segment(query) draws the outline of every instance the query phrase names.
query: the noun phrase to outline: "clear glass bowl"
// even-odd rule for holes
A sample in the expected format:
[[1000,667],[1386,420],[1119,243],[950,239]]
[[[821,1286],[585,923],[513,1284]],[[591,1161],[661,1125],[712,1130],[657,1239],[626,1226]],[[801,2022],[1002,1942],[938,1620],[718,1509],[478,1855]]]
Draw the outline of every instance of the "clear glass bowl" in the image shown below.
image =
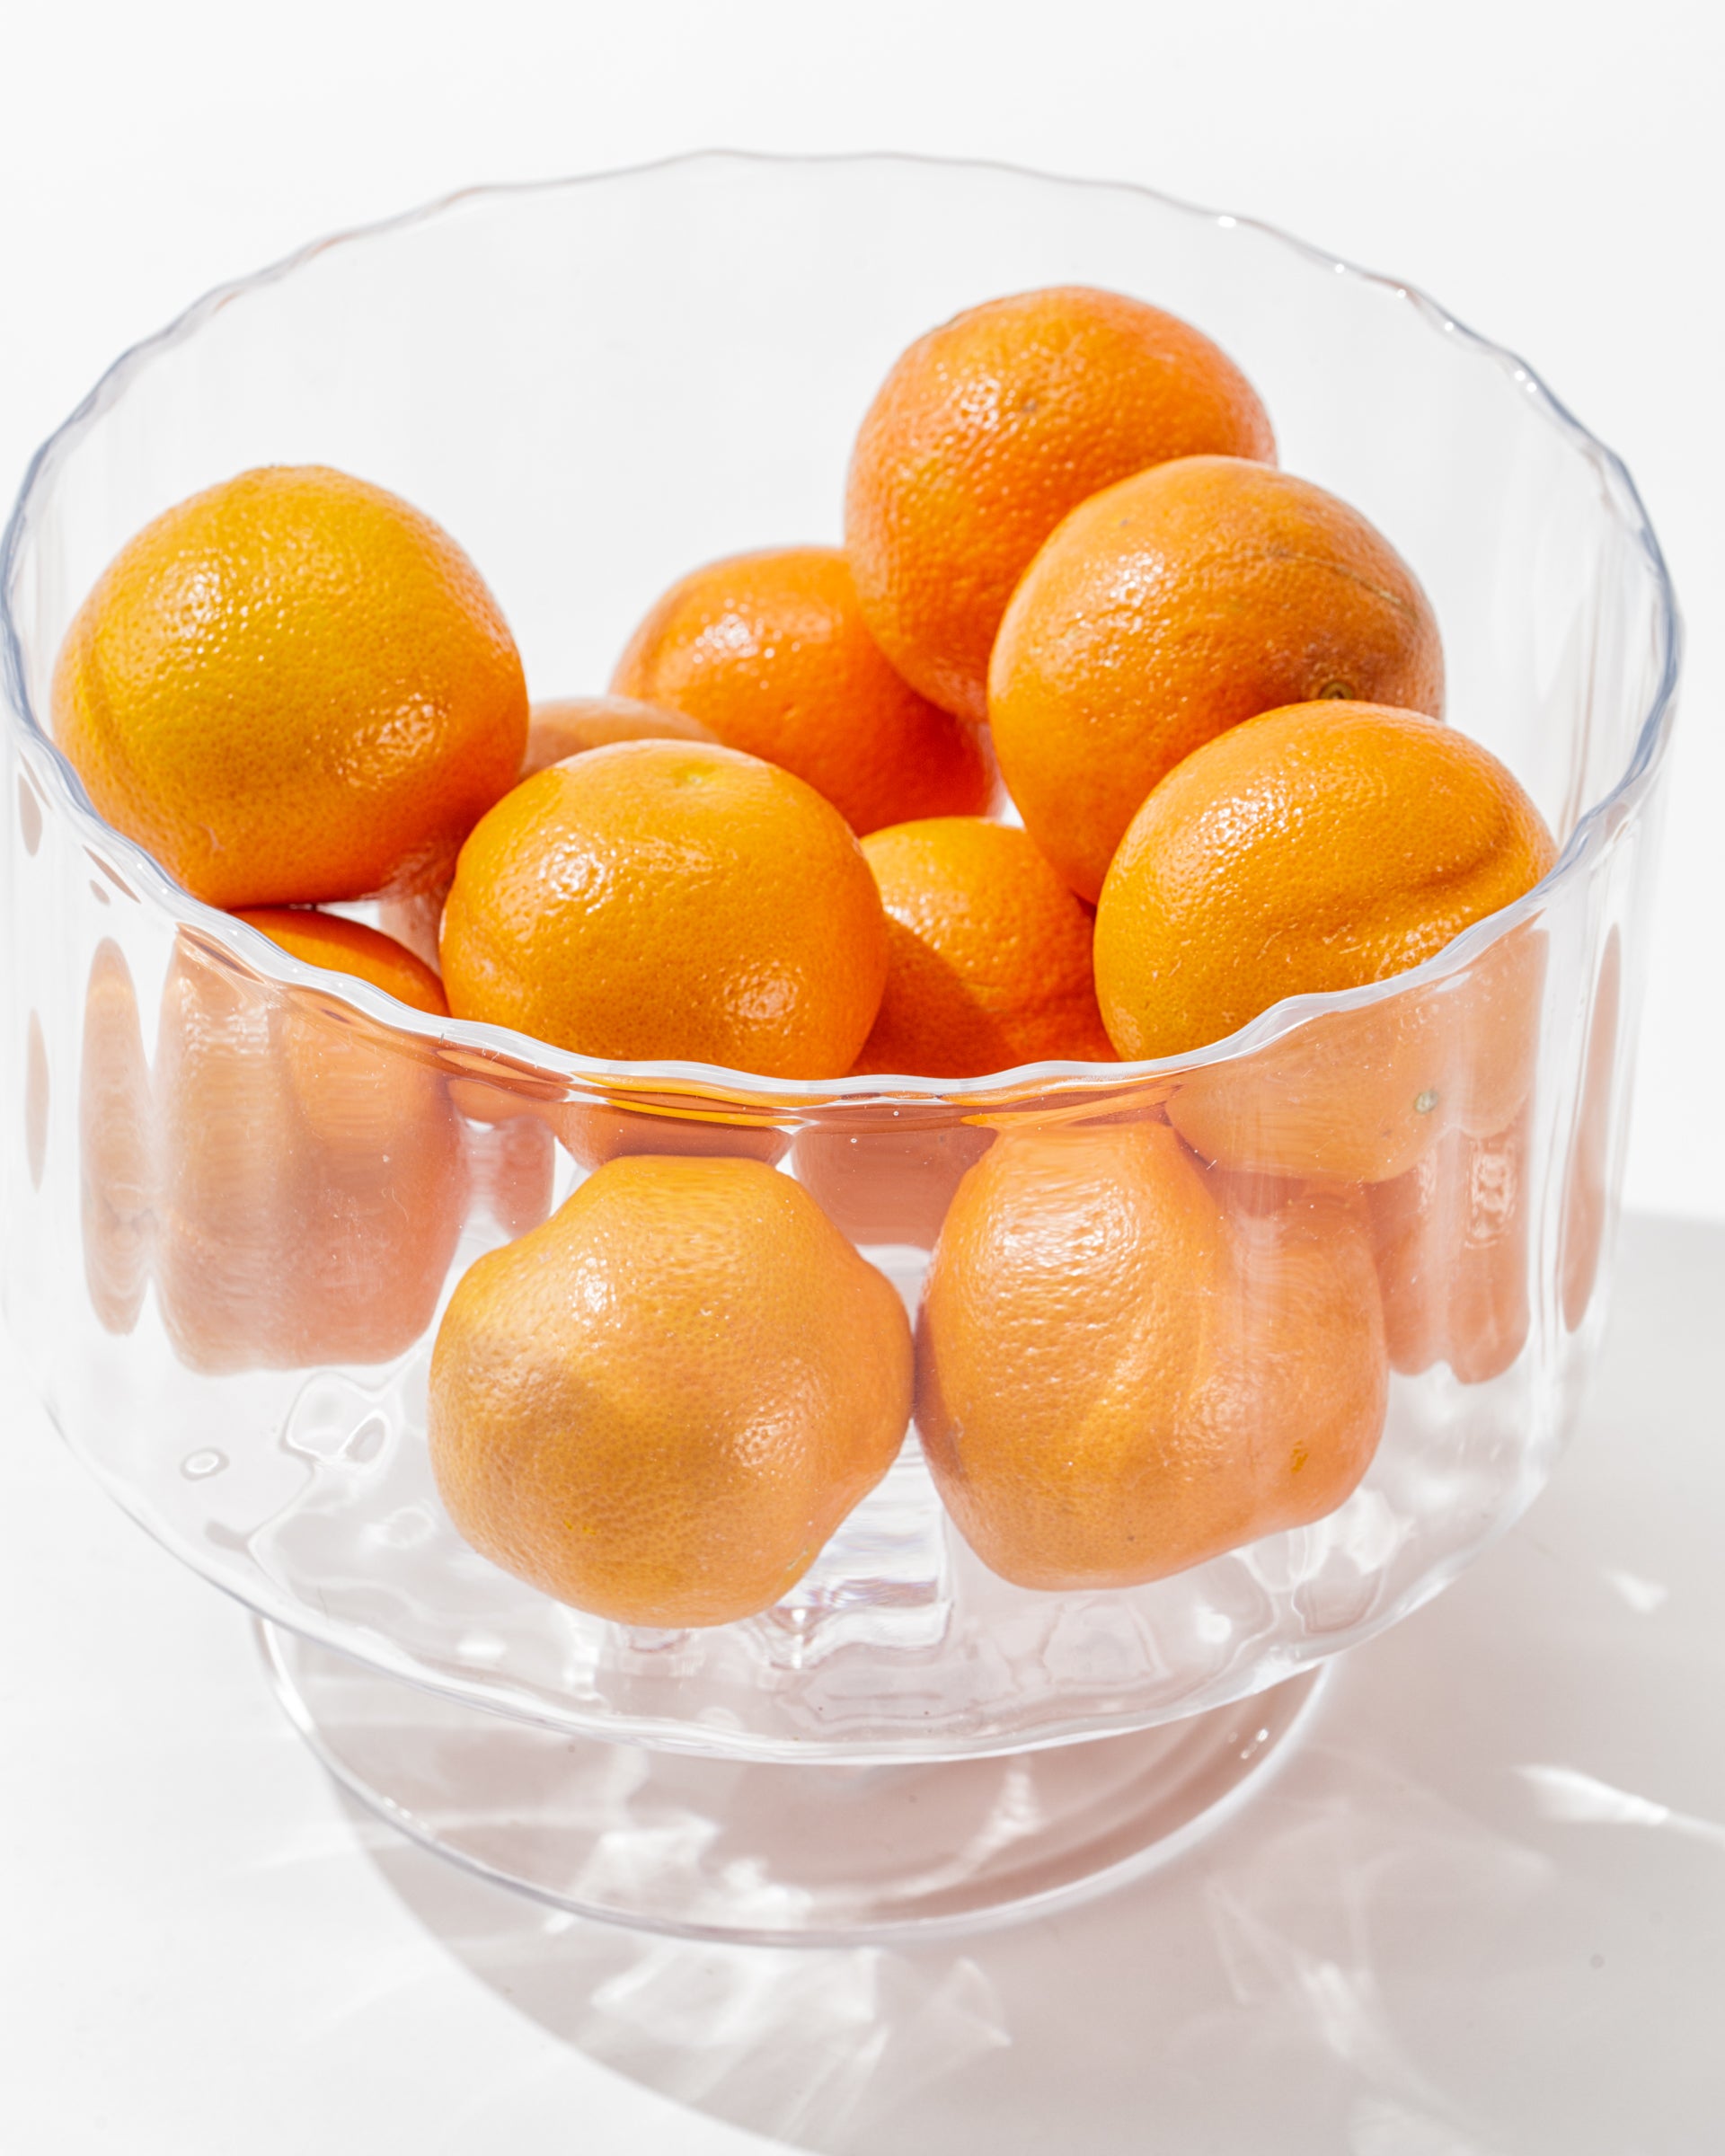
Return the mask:
[[[208,298],[119,360],[33,464],[5,541],[5,1295],[12,1321],[58,1427],[118,1500],[188,1564],[305,1644],[546,1731],[758,1763],[960,1760],[1146,1729],[1242,1701],[1383,1630],[1436,1592],[1522,1510],[1552,1471],[1595,1353],[1623,1141],[1657,805],[1678,663],[1677,617],[1659,550],[1627,473],[1526,367],[1411,291],[1243,221],[1128,189],[897,157],[783,161],[716,154],[554,185],[481,191],[319,246]],[[191,490],[261,463],[330,463],[398,490],[456,534],[501,599],[539,697],[597,689],[648,600],[694,562],[754,545],[836,537],[849,437],[885,367],[914,334],[983,297],[1057,281],[1119,287],[1189,316],[1241,361],[1272,411],[1283,464],[1357,503],[1411,561],[1433,600],[1446,643],[1450,719],[1508,762],[1559,835],[1562,859],[1540,888],[1413,974],[1351,994],[1297,999],[1181,1065],[1040,1066],[964,1083],[860,1079],[799,1085],[698,1066],[604,1065],[488,1026],[429,1020],[355,981],[313,969],[189,897],[95,814],[46,731],[51,666],[73,610],[123,540]],[[916,1307],[933,1231],[960,1171],[1001,1130],[1083,1131],[1168,1116],[1216,1146],[1377,1181],[1369,1193],[1398,1359],[1384,1437],[1363,1482],[1331,1514],[1132,1591],[1032,1592],[993,1577],[948,1525],[912,1435],[899,1461],[785,1602],[748,1622],[668,1634],[612,1625],[547,1600],[471,1552],[438,1504],[423,1444],[427,1364],[442,1301],[473,1256],[522,1231],[615,1150],[745,1149],[800,1177]],[[313,1109],[291,1080],[318,1071]]]

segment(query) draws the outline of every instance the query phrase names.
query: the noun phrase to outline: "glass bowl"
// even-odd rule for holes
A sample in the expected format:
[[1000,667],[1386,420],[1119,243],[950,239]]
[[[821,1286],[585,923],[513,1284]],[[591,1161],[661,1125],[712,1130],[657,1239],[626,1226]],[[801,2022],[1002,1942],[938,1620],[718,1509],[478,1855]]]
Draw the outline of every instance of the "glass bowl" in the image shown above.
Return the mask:
[[[64,1436],[121,1505],[183,1560],[267,1620],[275,1677],[336,1769],[415,1832],[570,1905],[683,1928],[828,1937],[1035,1904],[1150,1858],[1269,1753],[1325,1660],[1407,1615],[1517,1517],[1552,1471],[1597,1347],[1625,1120],[1657,808],[1678,664],[1678,620],[1658,546],[1627,473],[1525,367],[1414,292],[1245,221],[1131,189],[924,159],[703,156],[556,184],[478,190],[304,252],[207,298],[121,358],[34,461],[5,538],[5,1303],[35,1379]],[[1346,994],[1299,997],[1179,1065],[1039,1065],[966,1082],[865,1078],[798,1084],[691,1065],[608,1065],[481,1024],[432,1020],[352,979],[310,968],[187,894],[96,814],[47,732],[50,671],[71,613],[122,542],[170,503],[251,465],[329,463],[397,490],[457,535],[501,600],[537,697],[597,690],[647,602],[692,563],[752,546],[836,537],[849,438],[885,368],[915,334],[985,296],[1068,281],[1121,288],[1192,319],[1241,362],[1270,408],[1283,464],[1357,504],[1409,559],[1433,600],[1446,645],[1449,718],[1509,764],[1558,834],[1561,859],[1541,887],[1409,976]],[[668,1633],[611,1624],[546,1599],[468,1550],[438,1503],[423,1442],[427,1366],[442,1302],[473,1257],[530,1227],[597,1162],[623,1151],[742,1151],[797,1177],[916,1307],[939,1221],[960,1175],[990,1144],[1173,1122],[1206,1153],[1350,1187],[1368,1215],[1395,1369],[1383,1438],[1358,1487],[1328,1514],[1137,1588],[1042,1593],[994,1577],[946,1521],[916,1439],[783,1603],[747,1622]],[[859,1869],[835,1851],[839,1786],[876,1792],[846,1815],[877,1833],[883,1774],[966,1761],[969,1860]],[[546,1789],[579,1758],[590,1801],[548,1857]],[[730,1844],[743,1787],[775,1789],[771,1833]],[[775,1874],[796,1811],[822,1862]],[[314,1113],[290,1079],[308,1060],[321,1075]],[[384,923],[422,940],[428,919],[397,906]],[[1079,1768],[1029,1759],[1086,1738]]]

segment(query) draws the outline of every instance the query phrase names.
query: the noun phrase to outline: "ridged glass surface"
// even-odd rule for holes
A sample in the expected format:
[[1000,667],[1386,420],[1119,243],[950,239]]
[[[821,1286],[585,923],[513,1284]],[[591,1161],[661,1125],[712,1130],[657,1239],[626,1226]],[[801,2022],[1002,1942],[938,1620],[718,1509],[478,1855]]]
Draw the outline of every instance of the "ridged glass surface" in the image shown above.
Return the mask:
[[[190,1565],[270,1618],[397,1675],[564,1728],[723,1755],[856,1760],[1002,1752],[1177,1719],[1262,1688],[1384,1627],[1429,1595],[1521,1511],[1552,1470],[1596,1348],[1625,1118],[1654,812],[1676,668],[1676,619],[1659,553],[1625,474],[1524,368],[1399,285],[1348,270],[1262,228],[1122,189],[906,160],[774,162],[714,155],[567,185],[467,195],[420,217],[330,243],[210,300],[122,361],[38,460],[7,538],[4,1130],[7,1308],[61,1429],[119,1501]],[[691,563],[756,544],[836,538],[850,433],[891,358],[922,329],[986,296],[1058,281],[1136,293],[1193,319],[1240,360],[1271,409],[1284,464],[1352,500],[1393,539],[1430,593],[1446,644],[1450,719],[1509,763],[1566,847],[1543,887],[1403,983],[1284,1006],[1188,1065],[1039,1069],[952,1086],[859,1079],[803,1087],[688,1066],[607,1067],[488,1028],[417,1017],[374,992],[314,972],[190,899],[95,817],[44,733],[53,660],[72,611],[124,539],[192,490],[264,462],[329,463],[396,490],[456,533],[500,597],[537,696],[597,690],[647,601]],[[439,1308],[464,1267],[567,1195],[615,1132],[651,1111],[776,1152],[916,1307],[928,1229],[966,1156],[991,1133],[1157,1119],[1175,1092],[1228,1087],[1249,1121],[1292,1082],[1307,1093],[1355,1078],[1403,1027],[1438,1026],[1458,1087],[1475,1081],[1510,993],[1530,1075],[1512,1118],[1463,1173],[1514,1180],[1513,1360],[1483,1378],[1455,1347],[1393,1384],[1386,1435],[1361,1486],[1331,1515],[1131,1592],[1044,1593],[1010,1586],[982,1568],[945,1522],[915,1439],[785,1603],[745,1623],[661,1634],[590,1619],[517,1583],[464,1546],[436,1499],[423,1440],[427,1368]],[[288,1134],[281,1073],[294,1056],[336,1074],[351,1108]]]

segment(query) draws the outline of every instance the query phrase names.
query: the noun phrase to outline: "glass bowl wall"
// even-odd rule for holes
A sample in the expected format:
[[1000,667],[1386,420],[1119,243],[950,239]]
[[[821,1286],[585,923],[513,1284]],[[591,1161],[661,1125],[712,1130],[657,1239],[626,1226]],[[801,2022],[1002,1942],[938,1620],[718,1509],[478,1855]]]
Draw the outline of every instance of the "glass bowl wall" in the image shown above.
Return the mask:
[[[479,192],[319,248],[208,299],[119,362],[33,466],[6,543],[4,1286],[11,1320],[58,1427],[121,1505],[199,1572],[270,1618],[400,1677],[569,1730],[756,1759],[937,1757],[1016,1749],[1179,1718],[1267,1686],[1390,1624],[1438,1589],[1525,1507],[1552,1469],[1597,1346],[1626,1107],[1653,815],[1676,668],[1676,621],[1658,550],[1626,474],[1521,366],[1402,286],[1350,270],[1264,228],[1123,188],[910,160],[773,161],[716,155],[553,186]],[[1446,641],[1450,719],[1510,764],[1565,846],[1544,886],[1411,977],[1348,996],[1302,999],[1184,1066],[1038,1069],[944,1087],[869,1079],[798,1087],[690,1066],[625,1069],[555,1054],[497,1029],[422,1019],[365,987],[311,970],[187,897],[97,817],[45,734],[53,659],[75,605],[126,537],[190,491],[261,463],[329,463],[398,490],[456,534],[501,598],[537,696],[602,689],[624,636],[658,590],[694,562],[758,544],[836,538],[849,437],[891,358],[921,330],[988,296],[1060,281],[1137,293],[1194,320],[1240,360],[1269,404],[1284,465],[1340,492],[1380,524],[1426,583]],[[801,1176],[915,1304],[933,1224],[958,1171],[995,1131],[1158,1118],[1174,1095],[1322,1094],[1409,1026],[1438,1026],[1455,1088],[1476,1085],[1512,977],[1525,1075],[1508,1131],[1457,1134],[1514,1149],[1513,1360],[1483,1376],[1453,1344],[1393,1387],[1386,1435],[1364,1482],[1333,1515],[1132,1592],[1037,1594],[993,1577],[947,1526],[911,1436],[903,1457],[784,1604],[751,1621],[677,1634],[627,1630],[557,1605],[491,1568],[458,1541],[434,1496],[422,1436],[427,1364],[440,1303],[472,1257],[519,1231],[616,1146],[742,1145]],[[288,1134],[284,1065],[298,1055],[330,1073],[338,1128]],[[1467,1264],[1458,1242],[1426,1251],[1427,1270]]]

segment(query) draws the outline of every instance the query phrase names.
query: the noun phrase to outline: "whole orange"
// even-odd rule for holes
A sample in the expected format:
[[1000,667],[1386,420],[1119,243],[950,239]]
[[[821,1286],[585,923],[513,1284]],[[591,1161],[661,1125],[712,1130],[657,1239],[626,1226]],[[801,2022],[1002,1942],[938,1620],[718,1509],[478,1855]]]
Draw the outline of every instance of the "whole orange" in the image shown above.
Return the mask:
[[987,808],[995,787],[992,764],[980,735],[922,697],[890,667],[863,624],[849,562],[838,548],[802,546],[739,555],[700,568],[674,585],[649,611],[617,664],[612,688],[694,717],[726,744],[792,770],[832,802],[859,835],[911,817],[977,812]]
[[565,758],[622,740],[666,738],[710,741],[719,738],[710,729],[686,714],[626,696],[607,694],[535,702],[531,704],[526,748],[519,774],[523,779]]
[[1151,464],[1206,453],[1274,460],[1271,425],[1252,385],[1215,343],[1178,317],[1119,293],[1068,285],[1000,298],[965,312],[913,343],[896,362],[864,419],[852,454],[845,533],[864,617],[893,665],[929,699],[976,722],[986,716],[989,652],[1010,597],[1038,550],[1064,517],[1091,495]]
[[441,924],[443,985],[455,1015],[516,1028],[560,1047],[600,1058],[703,1061],[788,1078],[836,1077],[849,1069],[873,1021],[887,972],[886,923],[876,886],[853,834],[833,806],[792,773],[724,747],[644,740],[597,748],[528,778],[483,818],[464,846]]
[[1259,712],[1321,697],[1374,702],[1442,715],[1443,670],[1438,627],[1414,574],[1365,517],[1313,483],[1237,457],[1193,457],[1144,472],[1084,503],[1064,521],[1027,570],[1002,624],[989,675],[989,711],[1003,775],[1032,837],[1083,897],[1096,900],[1114,852],[1146,797],[1183,758],[1216,735]]
[[978,1076],[1045,1059],[1115,1060],[1097,1009],[1092,970],[1092,918],[1022,830],[976,817],[945,817],[904,823],[873,834],[862,844],[888,916],[888,973],[879,1012],[855,1066],[860,1072],[950,1077]]
[[390,935],[344,917],[307,908],[241,908],[235,915],[292,955],[310,964],[356,976],[412,1007],[437,1016],[447,1016],[448,1008],[438,976],[424,961]]
[[1103,1020],[1119,1051],[1128,1058],[1174,1056],[1223,1039],[1286,997],[1356,988],[1411,968],[1535,886],[1555,861],[1555,845],[1536,808],[1510,772],[1481,745],[1417,713],[1360,702],[1319,702],[1266,712],[1208,742],[1163,781],[1137,814],[1113,861],[1097,911],[1094,966]]
[[936,1486],[965,1539],[991,1568],[1021,1586],[1051,1589],[1131,1586],[1178,1571],[1267,1533],[1316,1519],[1342,1502],[1368,1466],[1383,1427],[1388,1387],[1377,1289],[1357,1205],[1300,1192],[1286,1206],[1230,1218],[1208,1179],[1168,1127],[1142,1125],[1004,1133],[968,1174],[949,1208],[928,1277],[917,1334],[917,1420]]
[[55,734],[102,815],[147,848],[193,894],[224,908],[339,900],[432,888],[446,879],[467,829],[516,780],[526,739],[527,704],[519,657],[496,603],[464,553],[433,521],[383,489],[323,467],[272,467],[246,473],[172,508],[128,543],[84,602],[58,656],[52,694]]
[[440,1327],[429,1374],[429,1441],[439,1492],[459,1532],[493,1562],[556,1598],[624,1623],[668,1627],[718,1624],[768,1608],[803,1575],[842,1519],[892,1464],[907,1426],[911,1390],[910,1329],[896,1290],[844,1240],[799,1186],[757,1162],[642,1156],[615,1161],[592,1174],[543,1227],[475,1262],[457,1286]]

